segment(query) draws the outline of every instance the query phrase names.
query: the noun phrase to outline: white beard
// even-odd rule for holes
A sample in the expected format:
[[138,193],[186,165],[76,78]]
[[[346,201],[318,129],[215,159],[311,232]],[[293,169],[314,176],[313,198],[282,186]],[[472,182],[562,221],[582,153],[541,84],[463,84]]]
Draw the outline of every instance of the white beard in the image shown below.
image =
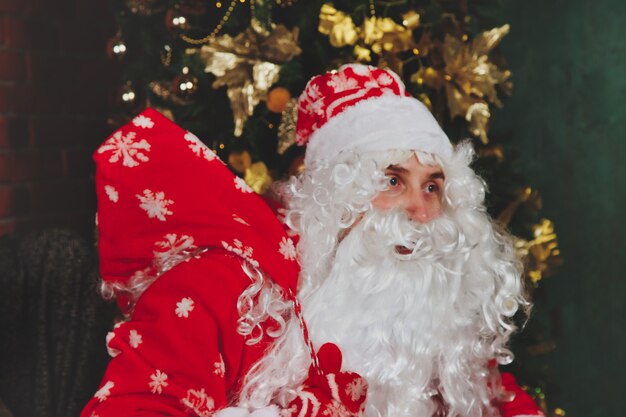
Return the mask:
[[[493,354],[484,335],[489,332],[481,311],[485,300],[485,283],[468,276],[466,267],[472,245],[453,220],[445,216],[426,225],[415,225],[402,214],[370,212],[355,226],[338,246],[334,263],[328,277],[317,287],[303,288],[301,295],[304,317],[308,325],[313,343],[318,348],[325,342],[335,342],[342,351],[344,360],[342,369],[356,372],[365,377],[369,385],[365,416],[369,417],[477,416],[493,415],[494,411],[489,404],[487,362]],[[412,253],[403,255],[397,252],[398,247],[410,248]]]

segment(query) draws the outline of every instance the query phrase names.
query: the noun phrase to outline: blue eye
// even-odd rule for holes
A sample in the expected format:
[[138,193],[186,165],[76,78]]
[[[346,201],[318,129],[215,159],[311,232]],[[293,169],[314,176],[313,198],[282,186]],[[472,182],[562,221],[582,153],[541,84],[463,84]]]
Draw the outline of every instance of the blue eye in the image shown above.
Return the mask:
[[436,192],[438,190],[438,186],[435,184],[430,184],[426,187],[426,191],[430,193]]
[[396,177],[393,176],[388,178],[388,184],[393,187],[397,186],[399,183],[399,181],[397,177]]

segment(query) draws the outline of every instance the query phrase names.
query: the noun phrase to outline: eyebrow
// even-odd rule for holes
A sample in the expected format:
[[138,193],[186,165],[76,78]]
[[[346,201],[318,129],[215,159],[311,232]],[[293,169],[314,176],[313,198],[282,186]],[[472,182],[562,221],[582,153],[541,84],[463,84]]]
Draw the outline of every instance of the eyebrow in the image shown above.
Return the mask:
[[[406,174],[409,172],[406,168],[396,165],[390,165],[385,169],[391,171],[397,174]],[[429,180],[440,179],[444,180],[445,178],[443,171],[439,170],[436,171],[430,174],[428,178]]]

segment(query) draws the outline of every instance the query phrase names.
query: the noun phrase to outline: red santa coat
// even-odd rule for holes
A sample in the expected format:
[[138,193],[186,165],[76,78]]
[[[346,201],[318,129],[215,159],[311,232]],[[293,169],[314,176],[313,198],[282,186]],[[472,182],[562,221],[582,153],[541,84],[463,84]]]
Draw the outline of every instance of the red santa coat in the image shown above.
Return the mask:
[[[288,293],[295,292],[298,269],[294,244],[270,209],[241,179],[234,176],[215,155],[192,134],[182,129],[150,108],[110,136],[95,153],[98,212],[99,248],[103,281],[115,291],[120,308],[129,315],[129,321],[117,324],[107,338],[107,346],[112,358],[99,388],[80,417],[163,415],[208,417],[232,403],[250,366],[260,358],[270,342],[266,336],[252,346],[237,332],[238,320],[237,299],[252,282],[241,266],[244,261],[263,270]],[[502,379],[506,389],[517,392],[516,399],[502,406],[503,417],[540,414],[533,402],[509,377]],[[126,291],[129,285],[150,281],[158,277],[138,298]],[[336,404],[329,394],[327,399],[318,381],[312,391],[321,403]],[[301,411],[298,399],[288,411],[295,416]],[[309,409],[305,416],[312,416],[313,409]],[[344,376],[336,380],[352,381]]]

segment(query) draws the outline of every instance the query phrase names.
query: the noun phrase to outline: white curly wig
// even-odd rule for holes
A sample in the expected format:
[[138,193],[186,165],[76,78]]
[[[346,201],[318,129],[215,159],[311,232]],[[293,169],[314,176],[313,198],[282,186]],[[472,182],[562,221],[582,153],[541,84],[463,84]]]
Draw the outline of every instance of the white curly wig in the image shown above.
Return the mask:
[[[493,224],[484,208],[485,184],[469,167],[474,154],[470,143],[461,143],[448,158],[415,152],[421,164],[441,166],[444,172],[443,211],[440,217],[426,224],[415,224],[399,211],[380,212],[372,208],[371,200],[385,185],[384,169],[391,164],[401,163],[413,155],[413,151],[393,151],[359,154],[351,151],[343,152],[331,163],[321,163],[283,185],[278,191],[288,202],[286,221],[301,236],[298,248],[301,267],[299,295],[313,343],[318,347],[327,341],[336,343],[344,354],[344,369],[361,373],[370,385],[365,415],[369,417],[432,416],[439,415],[472,417],[498,415],[491,405],[497,383],[487,363],[494,358],[500,363],[509,363],[513,357],[506,345],[515,327],[511,319],[521,306],[527,313],[530,306],[523,294],[520,265],[508,236]],[[281,308],[285,320],[271,349],[248,373],[239,397],[240,405],[255,408],[275,402],[285,406],[294,398],[296,389],[306,377],[311,361],[298,321],[290,310]],[[398,252],[398,246],[410,250]]]

